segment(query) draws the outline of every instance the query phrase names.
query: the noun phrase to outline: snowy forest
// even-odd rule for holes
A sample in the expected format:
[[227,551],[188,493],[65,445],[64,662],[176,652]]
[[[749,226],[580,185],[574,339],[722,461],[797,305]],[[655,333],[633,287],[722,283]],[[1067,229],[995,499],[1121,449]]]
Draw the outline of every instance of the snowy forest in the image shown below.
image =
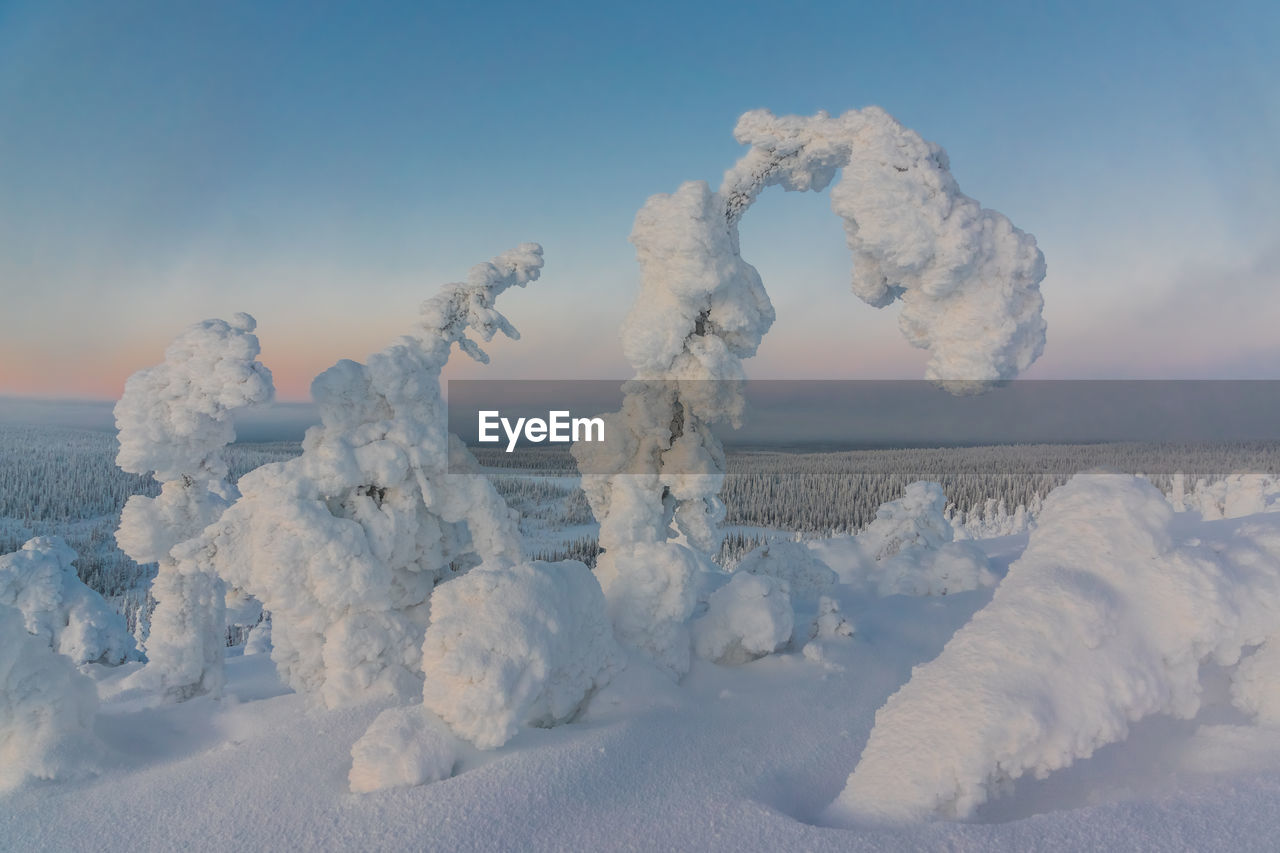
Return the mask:
[[26,426],[0,427],[0,848],[119,848],[119,832],[146,849],[259,845],[352,849],[638,847],[661,849],[1027,848],[1070,835],[1082,847],[1138,848],[1192,833],[1204,810],[1246,814],[1280,764],[1280,443],[1025,445],[798,452],[725,447],[713,427],[742,423],[747,366],[776,318],[763,278],[741,253],[739,224],[768,189],[828,193],[853,258],[852,293],[864,308],[895,309],[903,338],[927,354],[923,376],[951,394],[982,394],[1017,380],[1045,351],[1044,258],[1034,237],[960,191],[945,151],[874,106],[836,116],[742,115],[733,134],[746,151],[717,188],[692,180],[643,204],[631,234],[640,266],[640,287],[619,339],[634,374],[600,441],[559,453],[474,454],[449,428],[440,377],[451,357],[488,363],[487,343],[519,332],[496,304],[511,288],[536,288],[545,270],[542,246],[520,243],[427,295],[413,327],[362,362],[339,360],[310,385],[321,418],[300,443],[237,444],[233,414],[269,404],[277,394],[252,315],[203,320],[179,330],[157,363],[131,375],[114,410],[116,434]]

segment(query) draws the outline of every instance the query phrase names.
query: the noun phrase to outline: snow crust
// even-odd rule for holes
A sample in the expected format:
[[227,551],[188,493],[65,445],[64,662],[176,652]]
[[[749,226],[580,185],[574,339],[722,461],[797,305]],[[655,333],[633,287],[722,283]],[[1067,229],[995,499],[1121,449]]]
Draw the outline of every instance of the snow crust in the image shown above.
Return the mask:
[[1050,495],[1024,554],[1013,563],[990,603],[955,635],[936,659],[915,669],[910,680],[882,707],[860,760],[825,819],[837,824],[915,821],[932,815],[965,818],[1008,782],[1027,773],[1042,777],[1125,737],[1132,723],[1153,714],[1193,717],[1200,705],[1199,666],[1205,660],[1234,665],[1244,647],[1261,642],[1280,622],[1280,539],[1271,528],[1242,528],[1220,547],[1177,540],[1172,507],[1148,481],[1125,475],[1081,474]]
[[56,652],[76,663],[99,663],[114,665],[141,658],[123,617],[113,611],[99,593],[91,589],[80,580],[73,564],[76,554],[61,537],[35,537],[26,542],[18,552],[0,556],[0,605],[15,608],[22,614],[22,623],[28,632],[40,638]]
[[600,585],[585,564],[573,560],[551,563],[537,561],[504,568],[480,567],[437,588],[431,599],[431,617],[423,649],[423,705],[442,719],[459,735],[483,750],[502,746],[525,725],[548,727],[572,720],[595,690],[607,683],[624,661],[614,638]]
[[15,789],[32,779],[62,780],[80,777],[96,770],[99,747],[92,730],[98,700],[93,682],[78,671],[70,658],[49,648],[48,638],[29,633],[23,612],[0,602],[0,795]]

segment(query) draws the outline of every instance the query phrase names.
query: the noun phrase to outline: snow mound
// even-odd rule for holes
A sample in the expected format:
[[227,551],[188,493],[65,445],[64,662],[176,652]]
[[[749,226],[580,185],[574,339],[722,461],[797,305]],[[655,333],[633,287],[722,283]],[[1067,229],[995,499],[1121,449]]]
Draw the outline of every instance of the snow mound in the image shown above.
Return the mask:
[[596,574],[607,598],[607,607],[615,634],[620,642],[644,653],[658,666],[677,678],[689,670],[691,639],[687,623],[696,608],[700,576],[709,567],[709,562],[687,547],[674,543],[640,543],[624,548],[616,546],[612,558],[597,566]]
[[450,778],[459,758],[459,744],[443,723],[420,706],[389,708],[379,715],[367,731],[352,747],[352,765],[348,778],[350,790],[354,793],[364,793],[397,787],[411,787]]
[[719,664],[730,665],[742,664],[777,651],[790,641],[794,627],[794,615],[786,582],[767,574],[735,573],[728,583],[710,595],[708,612],[693,624],[695,648],[699,656]]
[[245,641],[244,648],[244,655],[263,654],[270,654],[272,647],[271,633],[272,635],[271,623],[270,619],[265,619],[251,628]]
[[52,780],[72,778],[95,771],[98,745],[91,731],[97,707],[97,695],[93,682],[79,672],[68,658],[53,651],[44,639],[28,633],[23,614],[11,606],[0,604],[0,793],[15,789],[31,778]]
[[764,544],[745,555],[734,569],[735,573],[745,573],[770,576],[786,583],[792,600],[807,602],[815,601],[838,581],[836,574],[802,543],[790,541],[777,541]]
[[882,596],[899,594],[912,595],[943,595],[971,590],[994,585],[997,579],[992,571],[986,553],[971,541],[947,542],[935,549],[915,547],[907,548],[883,561],[879,569],[878,593]]
[[623,660],[608,620],[603,592],[588,567],[577,561],[550,563],[538,561],[505,568],[480,567],[437,588],[431,599],[431,619],[423,648],[423,705],[448,723],[456,734],[485,750],[506,743],[523,725],[550,726],[571,720],[595,690],[607,682]]
[[0,604],[15,608],[21,612],[26,630],[40,638],[54,650],[77,663],[100,663],[112,665],[141,658],[123,617],[111,610],[101,595],[87,586],[80,580],[73,564],[76,554],[60,537],[33,537],[18,552],[0,556]]
[[954,636],[936,659],[915,669],[910,680],[882,706],[860,761],[826,816],[833,823],[912,821],[935,815],[964,818],[1008,781],[1029,772],[1040,778],[1126,736],[1130,723],[1157,712],[1190,718],[1199,708],[1199,664],[1208,657],[1222,664],[1235,664],[1244,646],[1261,642],[1280,622],[1280,543],[1243,527],[1221,548],[1175,542],[1169,529],[1174,512],[1162,494],[1146,480],[1124,475],[1078,475],[1047,498],[1038,528],[988,605]]

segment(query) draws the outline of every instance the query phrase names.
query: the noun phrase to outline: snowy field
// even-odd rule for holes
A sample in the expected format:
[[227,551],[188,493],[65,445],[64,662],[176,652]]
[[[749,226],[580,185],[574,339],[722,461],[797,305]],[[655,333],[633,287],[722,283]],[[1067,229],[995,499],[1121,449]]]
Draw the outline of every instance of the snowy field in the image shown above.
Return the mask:
[[[218,850],[241,846],[333,850],[640,849],[1207,849],[1272,850],[1280,797],[1280,730],[1253,724],[1230,703],[1227,675],[1206,665],[1204,705],[1191,720],[1157,716],[1135,724],[1127,738],[1042,781],[1023,777],[965,822],[929,822],[904,828],[830,828],[820,815],[840,791],[865,744],[878,708],[991,598],[990,588],[944,596],[874,596],[842,583],[835,594],[857,631],[821,642],[821,656],[792,649],[734,668],[699,661],[680,686],[637,663],[595,697],[578,721],[553,729],[525,729],[498,752],[466,751],[449,779],[426,786],[356,795],[347,790],[351,745],[383,708],[377,703],[319,712],[282,685],[265,653],[229,657],[223,699],[197,698],[179,705],[159,705],[120,686],[137,664],[91,668],[103,701],[95,731],[109,748],[99,777],[89,781],[35,784],[0,801],[0,848],[12,850],[167,849]],[[1179,535],[1228,542],[1241,525],[1261,523],[1280,534],[1280,514],[1205,523],[1180,516]],[[1025,535],[983,541],[995,573],[1002,576],[1028,543]],[[818,551],[841,570],[848,543],[835,540]]]

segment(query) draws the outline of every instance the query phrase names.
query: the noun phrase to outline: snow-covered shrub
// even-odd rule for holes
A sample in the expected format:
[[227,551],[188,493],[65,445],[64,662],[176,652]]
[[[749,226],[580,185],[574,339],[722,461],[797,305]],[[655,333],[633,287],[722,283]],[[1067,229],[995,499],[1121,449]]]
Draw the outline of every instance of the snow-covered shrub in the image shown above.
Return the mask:
[[349,788],[354,793],[364,793],[396,787],[411,787],[450,778],[459,757],[459,743],[443,723],[420,706],[391,708],[381,713],[367,731],[352,747],[352,766],[348,776]]
[[263,654],[270,654],[272,648],[271,635],[271,619],[264,619],[252,628],[247,635],[244,646],[244,655]]
[[11,606],[0,604],[0,794],[16,788],[29,779],[58,779],[71,778],[94,770],[99,746],[91,731],[97,707],[97,695],[93,681],[76,670],[70,659],[53,651],[46,639],[28,633],[23,614]]
[[[879,308],[901,300],[900,328],[911,344],[931,350],[926,377],[950,382],[953,391],[970,391],[1017,375],[1039,356],[1045,339],[1039,285],[1046,268],[1033,238],[962,193],[949,172],[946,152],[905,128],[877,107],[838,116],[776,117],[764,110],[747,113],[739,120],[734,136],[750,150],[726,175],[718,192],[703,182],[686,182],[673,194],[652,196],[638,213],[631,237],[642,271],[641,291],[622,329],[623,350],[642,381],[627,384],[622,410],[607,420],[605,444],[575,444],[587,498],[600,524],[600,577],[614,613],[680,614],[693,608],[656,601],[684,589],[678,581],[622,583],[629,566],[653,575],[649,560],[638,558],[635,548],[688,547],[708,556],[717,545],[725,508],[718,496],[726,471],[723,449],[710,427],[717,422],[738,423],[744,410],[742,359],[752,356],[776,316],[758,272],[740,256],[738,221],[764,188],[777,184],[788,190],[822,190],[844,169],[831,197],[832,209],[842,218],[854,261],[853,290],[864,301]],[[624,642],[658,654],[666,666],[680,659],[679,627],[663,618],[648,631],[619,631]],[[675,566],[684,558],[658,559],[658,564]]]
[[735,567],[734,572],[771,576],[786,583],[792,600],[807,602],[816,600],[838,581],[836,573],[827,566],[803,543],[791,541],[773,541],[764,544],[747,554]]
[[124,618],[112,610],[98,593],[81,583],[73,563],[77,554],[59,537],[37,537],[26,542],[18,552],[0,556],[0,604],[16,608],[21,612],[27,631],[39,637],[55,651],[70,658],[74,663],[100,663],[113,665],[140,658],[132,637],[128,632]]
[[809,638],[821,640],[852,637],[855,632],[854,624],[841,612],[838,601],[828,596],[821,596],[818,600],[817,612],[810,627]]
[[361,364],[344,359],[317,377],[311,388],[323,422],[306,433],[302,456],[259,468],[240,479],[241,499],[182,554],[257,598],[272,615],[272,658],[287,684],[329,708],[380,695],[406,700],[421,693],[423,636],[429,619],[428,601],[436,584],[481,563],[498,568],[522,561],[521,541],[511,511],[479,470],[461,442],[449,434],[439,377],[454,344],[482,362],[488,357],[467,335],[472,329],[486,342],[499,330],[514,338],[518,334],[493,306],[500,293],[537,279],[542,266],[541,247],[526,243],[472,269],[466,283],[450,284],[424,303],[418,328]]
[[1237,472],[1210,484],[1206,478],[1198,480],[1195,489],[1189,495],[1185,491],[1185,478],[1180,474],[1175,475],[1169,500],[1178,511],[1189,510],[1198,512],[1206,520],[1214,520],[1236,518],[1272,511],[1280,511],[1280,483],[1270,474],[1259,472]]
[[942,595],[972,590],[996,584],[996,580],[985,552],[971,541],[946,542],[937,548],[909,547],[882,561],[878,573],[877,591],[882,596],[899,594],[912,595]]
[[556,563],[521,563],[507,568],[482,566],[437,588],[431,598],[431,618],[423,649],[423,704],[447,723],[457,735],[484,749],[500,747],[524,725],[550,726],[572,720],[595,690],[605,684],[622,664],[622,654],[615,641],[600,586],[588,568],[575,560]]
[[1199,665],[1208,657],[1223,665],[1235,663],[1243,647],[1260,642],[1280,625],[1280,538],[1243,527],[1223,543],[1177,543],[1171,534],[1172,507],[1147,480],[1123,475],[1085,474],[1051,493],[1025,553],[1013,564],[988,606],[956,633],[936,659],[915,669],[910,680],[881,708],[861,759],[827,816],[833,822],[917,820],[933,815],[966,817],[1006,781],[1030,773],[1041,777],[1126,736],[1129,724],[1156,712],[1192,717],[1200,704]]
[[694,644],[699,656],[719,664],[730,665],[742,664],[777,651],[790,642],[794,627],[794,614],[786,582],[768,574],[735,573],[727,584],[711,594],[707,613],[693,623]]
[[883,504],[876,512],[876,518],[858,537],[860,543],[875,560],[881,561],[907,548],[935,549],[952,540],[953,530],[943,513],[947,501],[940,484],[932,482],[919,481],[907,485],[903,498]]
[[1280,635],[1272,635],[1254,653],[1243,659],[1232,674],[1231,683],[1231,693],[1233,704],[1239,709],[1255,717],[1258,721],[1269,725],[1280,726]]
[[260,349],[252,316],[237,313],[231,321],[209,320],[191,326],[166,348],[164,363],[129,376],[115,412],[120,448],[116,462],[122,470],[140,474],[151,472],[164,484],[159,497],[132,496],[123,509],[117,539],[122,550],[139,563],[159,563],[152,589],[155,602],[146,647],[148,665],[135,677],[178,701],[205,692],[219,693],[223,683],[222,658],[225,639],[225,586],[219,577],[192,559],[190,550],[177,547],[199,535],[235,500],[236,491],[226,480],[228,468],[222,449],[236,437],[230,412],[270,401],[274,392],[270,373],[257,359]]

